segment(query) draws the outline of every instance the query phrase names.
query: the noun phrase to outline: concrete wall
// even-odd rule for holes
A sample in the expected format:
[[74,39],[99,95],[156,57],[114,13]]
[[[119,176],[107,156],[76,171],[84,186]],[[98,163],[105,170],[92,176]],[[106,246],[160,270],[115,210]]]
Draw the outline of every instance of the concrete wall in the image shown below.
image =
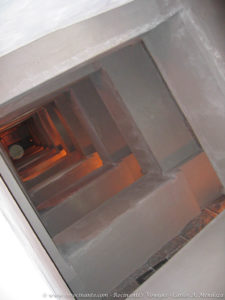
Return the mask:
[[185,9],[189,10],[188,14],[191,22],[199,34],[195,36],[200,40],[199,46],[201,46],[211,54],[211,58],[215,65],[215,69],[221,73],[221,76],[225,76],[225,39],[224,34],[225,4],[223,0],[197,0],[199,1],[191,0],[183,0],[184,5]]
[[179,167],[180,170],[184,175],[190,188],[196,199],[200,207],[205,207],[211,202],[219,197],[223,192],[223,187],[217,175],[205,153],[201,153]]
[[[118,129],[115,123],[100,97],[97,92],[93,84],[90,79],[86,78],[86,79],[80,81],[74,86],[73,90],[76,98],[82,108],[87,120],[90,124],[89,126],[93,128],[96,133],[96,137],[93,136],[93,143],[97,136],[99,138],[105,150],[109,156],[113,156],[117,152],[128,146]],[[101,157],[101,152],[99,152],[99,153]]]
[[60,0],[50,0],[46,2],[45,0],[38,0],[34,1],[30,0],[24,0],[16,1],[12,0],[4,1],[1,2],[0,19],[0,56],[6,55],[8,53],[52,32],[68,26],[85,20],[132,1],[134,0],[75,0],[67,0],[65,3]]
[[[7,115],[13,118],[17,115],[16,110],[32,109],[34,101],[77,80],[76,70],[89,61],[151,30],[144,39],[149,51],[153,57],[173,95],[189,122],[202,146],[213,165],[223,184],[225,185],[225,141],[224,137],[225,117],[223,64],[218,63],[224,52],[224,36],[220,34],[223,27],[222,9],[217,7],[222,1],[176,1],[138,0],[127,5],[96,17],[53,33],[11,53],[0,58],[1,110],[1,124]],[[200,212],[189,186],[184,179],[174,179],[177,184],[172,183],[173,193],[171,198],[171,189],[164,185],[160,190],[158,196],[155,194],[145,198],[142,205],[138,205],[115,224],[115,235],[111,234],[110,229],[105,231],[108,243],[104,243],[104,239],[96,239],[96,243],[88,244],[87,248],[91,256],[84,257],[84,252],[69,255],[71,262],[70,266],[65,263],[47,234],[23,193],[3,161],[1,171],[15,198],[19,198],[20,207],[24,210],[32,225],[38,232],[40,238],[67,280],[75,288],[86,289],[84,283],[88,285],[91,290],[94,284],[96,289],[100,286],[106,289],[112,288],[136,268],[149,255],[156,251],[171,237],[168,232],[173,235],[195,215]],[[89,229],[96,221],[108,227],[105,215],[101,214],[99,219],[88,219]],[[118,210],[113,210],[109,207],[108,215],[118,215]],[[133,265],[129,263],[134,260],[135,250],[138,254]],[[104,276],[107,271],[111,270],[111,277]],[[163,228],[155,225],[160,221],[166,221],[161,223]],[[121,267],[120,278],[116,267]],[[100,261],[105,263],[96,267],[96,263]],[[68,244],[73,246],[73,242],[69,239]],[[183,5],[187,5],[184,10],[180,11]],[[213,9],[219,9],[215,15]],[[139,217],[140,223],[134,223]],[[127,210],[127,205],[121,208]],[[204,6],[204,13],[200,12]],[[127,223],[122,221],[130,219]],[[79,276],[74,270],[79,271]],[[176,13],[176,17],[170,18]],[[154,227],[154,231],[149,230]]]
[[208,49],[206,44],[200,43],[198,38],[199,34],[199,29],[204,30],[200,25],[193,24],[188,11],[181,14],[160,25],[157,29],[150,32],[144,39],[145,43],[156,62],[162,74],[180,107],[184,113],[199,141],[214,167],[223,185],[225,184],[225,142],[222,129],[225,125],[225,106],[224,102],[225,92],[225,77],[222,76],[221,68],[217,67],[214,60],[215,52],[214,54]]
[[105,58],[98,63],[105,69],[113,83],[115,88],[119,93],[126,106],[158,161],[164,171],[168,171],[199,152],[200,148],[188,129],[185,124],[182,114],[178,109],[166,85],[163,81],[154,63],[142,43],[127,47]]
[[0,181],[0,212],[1,238],[2,242],[0,251],[1,275],[1,280],[5,282],[0,287],[1,298],[11,300],[16,299],[31,300],[31,296],[33,300],[38,300],[42,298],[44,293],[57,297],[57,295],[65,295],[69,296],[70,292],[64,281],[37,236],[34,232],[24,215],[21,211],[7,186],[1,176]]
[[[154,28],[170,16],[175,14],[181,7],[179,0],[170,0],[162,3],[157,0],[142,0],[138,0],[106,13],[55,32],[48,35],[28,45],[0,58],[0,68],[2,72],[0,76],[1,88],[0,105],[10,100],[14,99],[13,106],[1,111],[1,115],[11,112],[19,107],[26,105],[39,98],[74,81],[76,76],[73,71],[77,70],[83,64],[99,55],[133,39],[141,34]],[[56,78],[46,86],[45,82],[54,78]],[[68,77],[61,74],[69,70]],[[22,93],[27,93],[21,98]]]

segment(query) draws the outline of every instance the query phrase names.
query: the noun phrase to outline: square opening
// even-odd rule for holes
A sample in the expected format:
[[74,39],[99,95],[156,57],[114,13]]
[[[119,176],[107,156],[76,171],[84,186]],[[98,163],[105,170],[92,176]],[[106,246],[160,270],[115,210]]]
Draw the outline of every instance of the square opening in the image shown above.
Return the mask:
[[[78,220],[110,198],[137,181],[143,174],[142,168],[117,124],[98,91],[97,82],[102,75],[100,71],[82,79],[59,93],[54,97],[50,95],[41,106],[35,107],[31,112],[27,112],[2,128],[0,132],[1,144],[13,164],[15,172],[23,185],[31,201],[43,220],[49,232],[53,236],[71,224]],[[61,216],[51,218],[52,222],[45,221],[49,215],[59,210]],[[72,208],[73,212],[70,217],[65,218],[62,207],[64,207],[65,212]],[[114,99],[113,93],[108,88],[107,95]],[[55,226],[56,219],[59,226]]]
[[[122,269],[128,265],[127,251],[134,248],[133,255],[134,261],[141,259],[142,251],[148,252],[141,245],[151,249],[157,239],[159,227],[165,235],[161,242],[173,233],[174,227],[173,207],[179,204],[178,211],[183,209],[183,218],[189,218],[189,209],[194,203],[192,196],[199,197],[207,185],[206,181],[200,189],[196,182],[194,172],[201,178],[208,170],[212,176],[208,181],[211,190],[212,184],[220,186],[198,142],[172,96],[145,46],[142,42],[138,42],[102,57],[92,65],[75,74],[77,80],[59,91],[54,91],[51,84],[49,95],[20,107],[20,114],[16,110],[4,124],[0,130],[1,145],[8,157],[8,166],[13,166],[14,175],[19,179],[28,196],[59,252],[72,268],[84,275],[86,285],[91,286],[97,269],[100,283],[105,279],[105,265]],[[170,179],[169,172],[179,167],[181,171],[176,173]],[[146,244],[148,235],[151,227],[151,241]],[[78,74],[89,74],[81,79]],[[135,269],[135,263],[130,265],[130,270]],[[162,227],[159,223],[165,222],[166,226]],[[189,194],[191,200],[187,207]],[[102,285],[96,282],[96,288]],[[118,248],[111,247],[115,243]],[[16,120],[11,120],[16,114]],[[102,262],[103,250],[105,254]]]

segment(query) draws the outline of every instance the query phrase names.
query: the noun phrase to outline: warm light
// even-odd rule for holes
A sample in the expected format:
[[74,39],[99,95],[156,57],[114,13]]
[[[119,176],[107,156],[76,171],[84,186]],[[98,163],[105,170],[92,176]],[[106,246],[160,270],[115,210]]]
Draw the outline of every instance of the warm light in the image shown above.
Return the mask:
[[54,156],[41,162],[40,162],[32,167],[27,168],[19,173],[19,174],[24,182],[25,182],[34,178],[38,176],[44,172],[52,166],[58,161],[62,158],[66,156],[67,154],[65,150],[62,150]]
[[[74,184],[83,178],[87,175],[98,169],[103,166],[103,163],[100,157],[97,152],[95,152],[89,157],[78,164],[74,169],[70,176],[72,180],[73,184]],[[54,198],[52,199],[47,199],[39,205],[37,207],[38,210],[41,210],[46,209],[52,207],[56,205],[62,201],[62,198]],[[75,187],[73,191],[77,189]]]

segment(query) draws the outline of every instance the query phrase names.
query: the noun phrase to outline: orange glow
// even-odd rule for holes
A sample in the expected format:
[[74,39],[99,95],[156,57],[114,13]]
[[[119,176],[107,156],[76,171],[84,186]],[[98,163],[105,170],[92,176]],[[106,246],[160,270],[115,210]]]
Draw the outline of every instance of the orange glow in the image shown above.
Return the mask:
[[[130,155],[126,157],[115,167],[113,172],[111,176],[111,182],[110,187],[107,191],[108,198],[112,197],[118,193],[132,184],[141,177],[143,176],[141,169],[134,155],[130,153]],[[88,158],[88,159],[84,161],[75,168],[73,174],[71,175],[74,182],[84,177],[103,165],[102,161],[98,154],[99,153],[95,153]],[[68,194],[63,194],[64,197],[60,197],[60,198],[56,196],[50,199],[47,199],[38,205],[37,208],[39,211],[53,207],[65,200],[65,199]],[[70,192],[74,193],[79,187],[77,188],[74,187]],[[68,179],[67,182],[68,185]]]
[[[69,184],[69,180],[70,180],[74,183],[79,180],[83,178],[87,175],[103,166],[103,163],[100,157],[97,152],[95,152],[89,157],[78,164],[74,169],[71,175],[71,178],[68,179],[67,184]],[[55,197],[52,199],[48,200],[48,199],[37,206],[37,209],[40,210],[46,209],[52,207],[53,207],[62,201],[64,199]]]
[[66,156],[67,154],[65,150],[61,150],[61,151],[48,159],[45,160],[29,168],[27,168],[18,173],[19,174],[24,182],[25,182],[34,178],[41,174],[47,170],[51,167],[62,158]]

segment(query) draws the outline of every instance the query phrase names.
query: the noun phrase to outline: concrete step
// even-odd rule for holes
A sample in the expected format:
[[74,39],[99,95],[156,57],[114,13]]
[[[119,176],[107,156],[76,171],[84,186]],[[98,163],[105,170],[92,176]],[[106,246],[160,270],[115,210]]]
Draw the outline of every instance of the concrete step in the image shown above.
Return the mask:
[[75,165],[79,164],[83,160],[79,152],[74,151],[68,155],[65,156],[61,159],[55,162],[55,164],[50,168],[44,172],[43,172],[38,176],[30,180],[25,185],[30,194],[33,194],[49,184],[66,173],[73,169]]
[[32,199],[36,206],[40,209],[46,208],[54,206],[63,200],[64,200],[68,193],[68,191],[79,188],[78,182],[80,183],[80,180],[95,170],[102,167],[102,162],[98,154],[94,153],[85,160],[80,161],[79,163],[71,166],[68,166],[61,171],[61,172],[50,178],[47,178],[45,182],[31,189],[29,193]]
[[[64,257],[78,273],[84,285],[83,289],[76,286],[76,293],[90,292],[95,293],[106,293],[112,290],[121,282],[146,262],[149,257],[155,253],[165,244],[178,234],[183,227],[192,219],[200,213],[200,209],[181,171],[166,180],[155,180],[148,174],[144,176],[132,185],[107,201],[96,209],[55,236],[53,240]],[[106,274],[106,270],[111,270]]]
[[57,160],[59,160],[65,156],[66,154],[65,150],[58,151],[60,150],[53,148],[45,153],[44,155],[39,157],[37,160],[33,161],[19,171],[19,174],[25,182],[30,180],[38,176],[50,168],[55,164]]
[[[83,217],[91,211],[95,209],[103,203],[129,186],[142,176],[141,170],[133,155],[130,155],[122,160],[119,165],[111,166],[105,166],[99,170],[99,172],[95,174],[90,173],[90,178],[85,182],[79,182],[78,185],[69,190],[67,194],[63,193],[64,199],[60,194],[56,193],[54,198],[45,201],[44,206],[39,205],[38,208],[46,208],[48,204],[55,207],[52,208],[48,211],[42,214],[41,217],[49,232],[53,236],[55,235]],[[61,203],[57,203],[60,199]],[[69,180],[72,180],[68,177]]]
[[44,149],[43,147],[32,147],[33,149],[33,151],[27,155],[22,159],[15,163],[15,165],[18,171],[19,171],[27,167],[33,163],[37,161],[43,157],[44,157],[50,153],[48,152],[52,151],[48,148]]

